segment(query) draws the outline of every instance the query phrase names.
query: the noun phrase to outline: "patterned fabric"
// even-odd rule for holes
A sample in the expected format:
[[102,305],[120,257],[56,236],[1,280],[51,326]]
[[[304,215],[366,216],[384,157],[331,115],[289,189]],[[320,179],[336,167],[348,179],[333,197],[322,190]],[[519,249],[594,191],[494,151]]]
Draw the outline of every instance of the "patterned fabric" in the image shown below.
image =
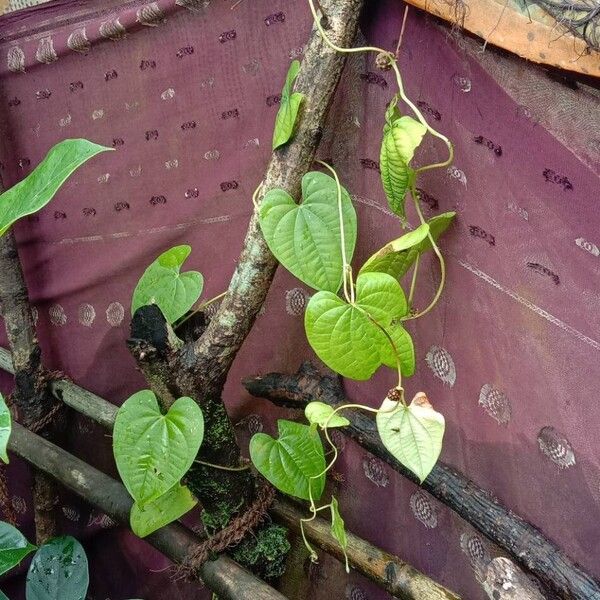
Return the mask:
[[[252,207],[251,197],[268,160],[279,95],[289,60],[301,57],[311,24],[306,4],[289,0],[247,0],[231,11],[231,2],[200,0],[144,2],[62,0],[0,20],[1,97],[0,174],[8,187],[28,173],[53,144],[66,137],[85,137],[118,150],[99,156],[77,172],[48,208],[18,224],[16,230],[47,365],[64,371],[78,383],[118,404],[145,384],[125,346],[132,288],[147,264],[166,247],[189,242],[193,248],[188,267],[205,273],[207,299],[224,290],[234,268]],[[435,311],[410,325],[418,349],[418,373],[406,384],[409,397],[422,389],[448,419],[443,458],[543,530],[594,575],[600,576],[600,457],[595,439],[600,425],[598,363],[600,318],[598,172],[576,157],[535,118],[531,107],[517,104],[473,58],[418,11],[410,9],[400,60],[408,92],[434,125],[456,142],[456,163],[443,172],[429,172],[420,182],[429,215],[456,209],[458,220],[443,241],[448,271],[447,289]],[[497,551],[440,503],[336,432],[342,453],[331,482],[349,529],[405,559],[467,598],[485,598],[480,582]],[[356,265],[401,231],[387,207],[380,184],[378,158],[384,107],[395,91],[392,75],[375,69],[372,57],[354,56],[348,62],[319,155],[334,162],[360,213]],[[65,494],[59,507],[65,529],[83,538],[91,560],[91,597],[97,600],[210,598],[197,584],[170,581],[169,561],[95,511]],[[294,371],[311,353],[304,338],[302,314],[311,291],[280,269],[263,311],[228,380],[225,398],[244,444],[253,431],[273,431],[275,417],[285,414],[243,393],[241,377],[271,370]],[[355,573],[346,576],[340,564],[324,555],[320,564],[307,570],[310,580],[301,597],[377,600],[388,597]],[[395,49],[404,7],[393,0],[370,1],[361,29],[368,42]],[[69,446],[77,455],[114,474],[110,444],[103,430],[74,415]],[[9,473],[13,504],[27,532],[31,532],[30,478],[24,466],[12,460]],[[395,378],[385,368],[370,383],[345,382],[349,397],[376,407]],[[434,293],[439,275],[434,259],[424,259],[416,303],[423,308]],[[427,138],[416,164],[443,159],[444,147]],[[22,580],[3,584],[10,598],[22,598]]]

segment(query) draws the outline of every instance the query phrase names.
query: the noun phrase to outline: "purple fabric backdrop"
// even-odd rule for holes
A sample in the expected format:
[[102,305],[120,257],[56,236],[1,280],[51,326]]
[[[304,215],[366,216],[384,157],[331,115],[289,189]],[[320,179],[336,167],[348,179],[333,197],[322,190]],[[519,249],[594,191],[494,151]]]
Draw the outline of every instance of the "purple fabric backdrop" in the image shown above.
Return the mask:
[[[250,197],[267,163],[278,96],[290,58],[300,57],[311,26],[306,5],[288,0],[248,0],[232,11],[228,1],[93,2],[56,2],[0,19],[2,64],[0,172],[7,187],[24,177],[53,144],[66,137],[85,137],[118,149],[95,159],[75,174],[50,206],[16,228],[47,366],[63,370],[78,383],[118,404],[144,385],[125,346],[131,293],[142,270],[163,249],[182,242],[193,245],[189,266],[205,273],[206,299],[224,290],[235,265],[252,207]],[[596,576],[600,576],[600,459],[596,437],[600,425],[598,364],[600,312],[597,191],[598,176],[536,122],[527,106],[518,106],[475,61],[421,13],[410,10],[400,61],[408,92],[435,126],[456,142],[456,165],[422,178],[430,214],[456,209],[459,218],[442,243],[448,259],[448,284],[442,300],[431,314],[411,325],[418,352],[417,374],[407,385],[409,395],[423,389],[448,421],[442,457],[541,529]],[[349,441],[344,443],[334,483],[348,527],[471,599],[485,597],[470,568],[482,540],[452,512]],[[371,57],[354,57],[349,61],[320,154],[333,160],[360,213],[357,264],[401,230],[385,206],[377,165],[384,106],[395,91],[392,75],[375,70]],[[92,573],[91,598],[105,600],[208,597],[195,585],[169,581],[168,561],[73,498],[66,496],[60,505],[66,528],[87,540]],[[241,376],[273,370],[295,370],[303,358],[313,356],[305,341],[301,314],[310,292],[282,270],[277,275],[265,309],[233,369],[226,390],[227,403],[244,439],[259,428],[272,432],[275,417],[287,414],[243,394]],[[387,597],[354,573],[346,577],[338,563],[324,557],[319,568],[311,570],[311,598],[379,599]],[[371,3],[361,28],[368,41],[393,49],[400,29],[403,4],[389,0]],[[85,419],[73,417],[71,448],[76,454],[113,473],[109,439]],[[383,368],[370,383],[346,382],[349,397],[376,407],[393,381],[393,374]],[[22,466],[11,464],[11,495],[25,527],[30,531],[30,484]],[[426,259],[417,298],[423,307],[435,291],[439,275],[436,263]],[[428,139],[416,162],[442,159],[445,148]],[[22,583],[6,582],[11,598],[20,598]]]

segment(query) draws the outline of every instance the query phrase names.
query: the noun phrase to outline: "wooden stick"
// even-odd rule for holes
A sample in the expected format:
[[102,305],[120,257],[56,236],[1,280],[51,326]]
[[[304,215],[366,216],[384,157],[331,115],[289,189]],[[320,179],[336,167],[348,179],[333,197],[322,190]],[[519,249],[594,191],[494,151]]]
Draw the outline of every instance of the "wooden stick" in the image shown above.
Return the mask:
[[[392,595],[403,600],[459,600],[459,596],[434,581],[407,563],[392,555],[387,553],[348,531],[348,546],[347,551],[350,565]],[[331,532],[329,523],[324,519],[318,517],[304,524],[304,530],[309,540],[322,549],[339,560],[344,561],[343,552]],[[286,499],[277,498],[272,508],[275,519],[297,533],[300,532],[300,519],[306,516],[296,505]]]
[[[9,443],[10,450],[59,482],[85,500],[98,508],[117,521],[127,525],[129,521],[129,515],[133,502],[123,485],[48,441],[22,427],[18,423],[14,423]],[[215,560],[204,563],[198,571],[197,576],[221,598],[232,600],[286,600],[284,596],[225,556],[220,556]],[[144,539],[176,563],[182,563],[202,543],[193,533],[179,523],[173,523],[160,529]]]
[[[277,261],[271,253],[262,234],[255,210],[248,227],[243,249],[226,295],[204,333],[183,352],[184,360],[182,367],[194,370],[199,377],[202,390],[214,382],[219,383],[228,371],[239,349],[253,326],[256,317],[264,302],[275,272]],[[321,137],[327,114],[345,62],[345,56],[332,50],[323,41],[319,33],[313,29],[294,88],[304,96],[293,138],[289,143],[273,152],[264,177],[259,202],[267,191],[275,188],[286,190],[294,199],[299,197],[302,176],[311,168]],[[340,46],[353,46],[364,0],[322,0],[321,5],[327,16],[328,36]]]
[[[421,486],[454,511],[497,545],[505,550],[518,562],[536,576],[554,592],[557,598],[572,600],[600,600],[600,583],[587,573],[539,530],[503,505],[491,494],[445,463],[439,461]],[[295,375],[273,373],[260,377],[248,378],[243,382],[247,390],[254,396],[265,398],[280,406],[303,409],[307,402],[317,399],[334,406],[349,402],[344,393],[339,379],[334,376],[320,374],[314,366],[306,362]],[[381,442],[373,419],[361,411],[349,410],[342,414],[351,421],[351,426],[339,429],[371,453],[384,461],[400,474],[418,484],[416,477],[389,454]]]
[[[26,285],[13,232],[9,230],[0,237],[0,299],[7,336],[15,367],[15,390],[13,396],[21,421],[26,427],[32,427],[49,413],[53,404],[52,397],[48,392],[41,359],[41,351],[37,338]],[[56,516],[54,510],[58,495],[54,482],[43,474],[36,471],[34,475],[33,504],[37,544],[41,544],[56,534]],[[53,430],[50,425],[45,432],[48,436]],[[11,502],[8,497],[5,502]]]

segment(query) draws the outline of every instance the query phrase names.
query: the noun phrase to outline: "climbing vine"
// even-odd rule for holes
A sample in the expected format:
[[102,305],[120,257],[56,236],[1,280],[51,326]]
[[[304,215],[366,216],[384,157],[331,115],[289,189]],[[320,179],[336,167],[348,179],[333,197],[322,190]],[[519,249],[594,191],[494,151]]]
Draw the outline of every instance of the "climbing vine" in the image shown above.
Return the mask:
[[[259,203],[260,187],[255,194],[254,200],[262,231],[271,251],[286,269],[316,291],[307,305],[304,322],[307,339],[317,356],[332,370],[345,377],[367,381],[382,365],[397,370],[397,383],[377,409],[358,404],[348,404],[333,408],[321,402],[311,402],[304,413],[310,425],[278,420],[278,439],[263,433],[256,433],[250,441],[250,456],[257,470],[281,491],[309,502],[310,517],[301,520],[302,537],[313,561],[318,558],[304,533],[304,524],[314,519],[322,511],[330,511],[332,533],[344,552],[348,571],[347,539],[337,500],[333,495],[327,504],[318,505],[325,487],[325,476],[338,459],[338,452],[328,433],[331,428],[348,426],[349,422],[340,413],[351,408],[375,413],[378,433],[387,450],[422,481],[427,477],[440,455],[445,424],[443,415],[434,410],[425,394],[418,392],[410,404],[406,402],[403,378],[412,376],[416,367],[414,343],[402,323],[427,314],[437,303],[445,284],[445,265],[437,240],[453,219],[455,213],[446,213],[426,222],[420,208],[416,182],[420,173],[452,164],[453,146],[447,138],[432,128],[406,95],[395,54],[376,47],[340,48],[330,40],[322,26],[313,1],[309,1],[315,24],[324,42],[337,52],[376,52],[378,64],[394,71],[399,89],[387,107],[382,137],[380,163],[382,185],[390,207],[404,228],[412,229],[407,219],[406,200],[410,193],[419,222],[417,227],[385,245],[362,265],[355,280],[351,263],[357,235],[357,218],[350,195],[340,183],[337,173],[329,164],[317,161],[329,174],[316,171],[307,173],[302,180],[302,201],[298,205],[285,190],[270,189]],[[416,311],[413,305],[420,256],[432,248],[440,261],[441,279],[434,298],[423,311]],[[448,148],[448,157],[445,161],[414,168],[412,162],[416,151],[428,133],[442,140]],[[283,119],[276,119],[275,139],[290,138],[289,107],[282,107],[279,112],[286,111],[285,132],[277,133]],[[408,298],[399,281],[413,267],[413,271]],[[328,463],[318,430],[322,432],[333,454]],[[401,100],[411,109],[416,118],[400,113]],[[286,95],[290,94],[288,77]]]

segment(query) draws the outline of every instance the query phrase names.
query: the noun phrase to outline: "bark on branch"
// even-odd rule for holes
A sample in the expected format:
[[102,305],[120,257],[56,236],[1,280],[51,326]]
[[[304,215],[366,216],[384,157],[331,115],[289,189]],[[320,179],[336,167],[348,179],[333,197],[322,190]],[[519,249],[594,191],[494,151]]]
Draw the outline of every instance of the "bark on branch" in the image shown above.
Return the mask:
[[[600,600],[600,583],[588,574],[540,531],[499,502],[494,496],[451,467],[439,461],[422,485],[424,489],[453,510],[497,545],[507,551],[517,561],[536,576],[555,593],[556,597],[571,600]],[[329,375],[323,375],[311,364],[305,363],[295,375],[273,373],[260,377],[246,379],[243,383],[250,394],[267,399],[277,405],[301,410],[309,402],[316,399],[334,406],[349,402],[337,377]],[[365,449],[386,462],[395,470],[417,484],[417,478],[389,454],[381,442],[373,419],[361,411],[349,410],[343,413],[351,422],[350,426],[340,430],[355,440]]]
[[[248,334],[267,295],[277,264],[264,239],[255,212],[251,219],[241,255],[226,296],[208,327],[199,339],[188,346],[182,356],[182,365],[196,373],[204,387],[215,381],[218,386],[227,373],[237,353]],[[284,189],[293,197],[298,198],[302,176],[311,168],[321,137],[325,119],[341,74],[345,59],[343,55],[337,53],[324,44],[318,32],[313,29],[294,89],[305,95],[293,140],[273,153],[264,178],[261,199],[266,191],[276,188]],[[354,41],[363,0],[321,0],[320,4],[327,16],[328,36],[341,46],[351,46]]]
[[[11,230],[0,236],[0,299],[7,336],[15,367],[15,388],[13,397],[21,422],[27,427],[32,427],[49,413],[54,402],[48,392],[41,359],[41,352],[36,335],[27,289],[19,258],[16,242]],[[55,484],[41,472],[34,472],[33,497],[37,544],[44,542],[56,533],[56,521],[54,511],[57,496]],[[50,434],[52,428],[46,428],[46,434]]]
[[[133,502],[123,485],[48,441],[34,434],[18,424],[14,424],[9,444],[9,449],[47,474],[115,520],[125,524],[129,523],[129,513]],[[221,598],[232,600],[286,600],[284,596],[225,556],[221,556],[213,561],[208,561],[200,567],[197,576]],[[192,554],[201,543],[194,534],[180,524],[169,524],[144,539],[176,563],[182,563]]]
[[[349,556],[351,564],[355,569],[397,597],[416,600],[441,599],[452,599],[458,597],[395,556],[388,554],[349,532]],[[51,383],[51,388],[57,398],[73,409],[112,431],[118,408],[115,405],[67,380],[56,380]],[[339,547],[330,534],[328,525],[319,520],[305,530],[309,540],[333,556],[341,560],[342,556]],[[298,519],[301,515],[297,508],[287,501],[277,500],[273,508],[274,515],[292,529],[298,529]],[[0,369],[10,372],[13,370],[10,353],[0,347]],[[114,482],[110,485],[120,485]],[[97,490],[93,493],[102,493]]]

